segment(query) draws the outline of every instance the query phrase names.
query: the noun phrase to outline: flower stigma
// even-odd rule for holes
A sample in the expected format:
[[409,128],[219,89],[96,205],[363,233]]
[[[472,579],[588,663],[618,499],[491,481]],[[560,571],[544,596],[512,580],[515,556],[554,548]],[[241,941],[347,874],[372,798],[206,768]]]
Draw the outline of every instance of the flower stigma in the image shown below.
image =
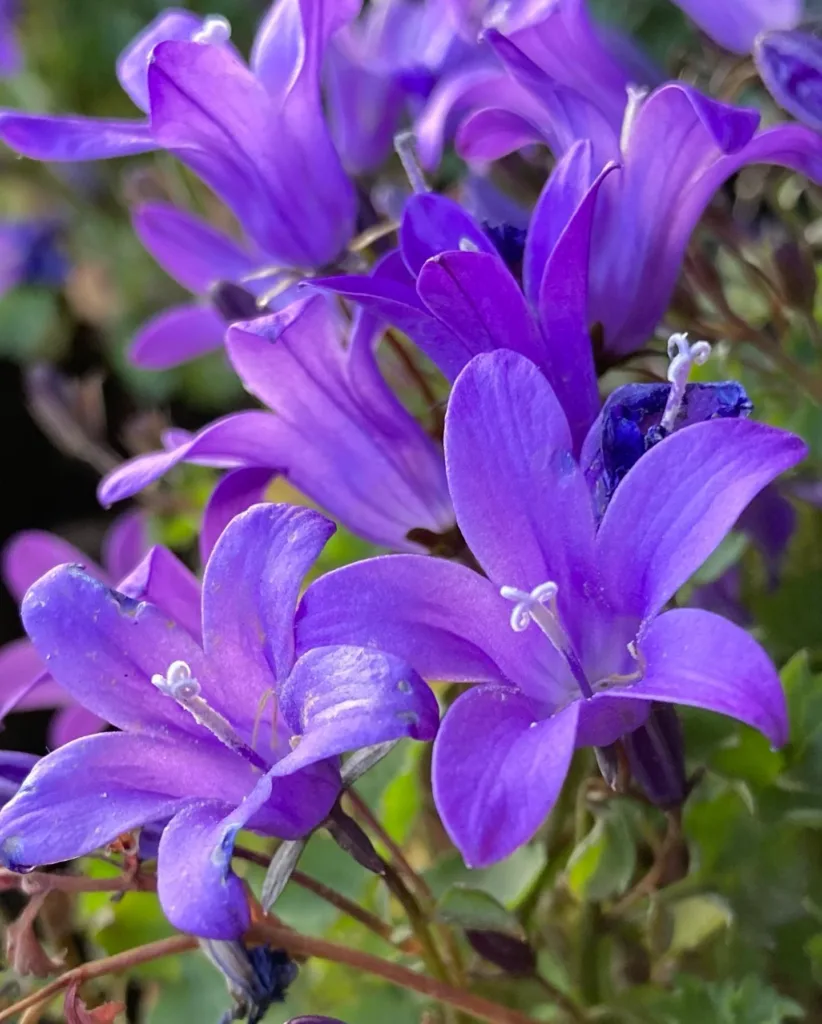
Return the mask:
[[210,45],[223,45],[231,38],[231,24],[226,18],[220,15],[209,15],[204,19],[202,27],[191,37],[193,42]]
[[200,696],[201,690],[199,682],[192,675],[190,667],[185,661],[174,661],[164,675],[159,673],[152,675],[151,682],[162,694],[171,698],[191,715],[197,723],[206,729],[225,746],[237,753],[261,771],[267,771],[269,766],[254,749],[244,742],[227,719],[212,707]]
[[711,345],[706,341],[699,341],[692,344],[688,341],[687,334],[679,333],[671,336],[668,343],[668,354],[670,361],[667,375],[671,388],[660,423],[663,435],[673,431],[684,399],[686,387],[693,365],[704,365],[711,353]]
[[557,603],[558,587],[556,583],[549,581],[538,586],[528,593],[511,586],[504,586],[500,588],[501,597],[516,603],[510,618],[511,628],[516,632],[523,632],[532,620],[536,624],[558,652],[562,655],[583,695],[587,698],[593,696],[593,691],[574,648],[571,640],[562,624]]

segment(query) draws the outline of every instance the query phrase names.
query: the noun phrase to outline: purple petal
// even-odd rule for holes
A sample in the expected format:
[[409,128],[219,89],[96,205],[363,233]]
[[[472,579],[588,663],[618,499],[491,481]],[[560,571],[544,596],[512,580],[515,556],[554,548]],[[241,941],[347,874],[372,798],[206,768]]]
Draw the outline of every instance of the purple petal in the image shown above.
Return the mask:
[[265,494],[273,478],[271,469],[255,467],[235,470],[224,475],[212,492],[204,510],[199,539],[200,561],[204,566],[222,533],[234,517],[247,510],[253,505],[263,502]]
[[39,760],[37,756],[22,752],[2,750],[0,754],[0,804],[4,804],[15,794],[26,777]]
[[105,507],[135,494],[159,478],[179,462],[188,461],[220,468],[233,468],[247,466],[270,466],[273,472],[285,458],[282,426],[275,416],[262,412],[253,411],[226,416],[214,422],[192,438],[186,439],[176,447],[130,460],[104,478],[98,490],[98,498]]
[[170,9],[162,12],[134,38],[122,52],[117,61],[117,77],[122,87],[138,108],[148,113],[149,103],[147,77],[153,49],[158,43],[168,40],[189,40],[203,27],[203,19],[186,11]]
[[158,148],[149,124],[137,121],[21,114],[9,111],[0,113],[0,139],[17,152],[37,160],[60,162],[71,162],[104,159],[149,152]]
[[193,304],[185,304],[168,309],[149,320],[137,331],[129,351],[129,359],[136,365],[144,369],[160,370],[174,367],[222,347],[227,325],[222,316],[210,307]]
[[607,690],[608,697],[635,698],[699,707],[733,717],[760,731],[777,747],[787,742],[789,728],[786,702],[777,671],[765,650],[742,628],[713,613],[699,609],[674,609],[654,620],[640,639],[639,647],[647,662],[643,679],[631,685]]
[[578,702],[579,714],[576,737],[576,747],[593,746],[606,747],[641,726],[647,719],[651,709],[650,701],[639,699],[631,701],[621,698],[611,698],[608,690],[596,694],[592,697]]
[[291,267],[322,267],[337,258],[353,234],[356,209],[356,196],[333,148],[320,108],[296,95],[294,105],[268,94],[263,86],[240,61],[224,48],[181,42],[160,43],[149,71],[152,126],[158,140],[188,165],[230,206],[246,232],[275,260]]
[[150,602],[171,618],[199,643],[201,638],[200,585],[196,577],[171,551],[161,546],[153,546],[141,562],[118,585],[118,591],[133,599]]
[[461,374],[453,389],[446,418],[445,441],[447,471],[457,519],[469,547],[494,583],[529,590],[550,580],[558,584],[560,595],[578,592],[584,574],[592,571],[594,524],[590,493],[572,454],[572,443],[567,420],[548,382],[534,365],[514,353],[499,352],[477,357]]
[[49,726],[48,735],[48,749],[53,750],[77,739],[97,733],[105,729],[108,723],[79,705],[75,705],[59,709],[55,714]]
[[404,660],[390,654],[352,646],[332,646],[309,650],[300,657],[279,691],[280,705],[288,723],[299,739],[293,752],[284,758],[275,770],[281,772],[366,747],[407,737],[419,740],[432,740],[439,723],[439,711],[436,699],[429,688]]
[[3,580],[17,602],[21,602],[29,587],[51,569],[66,563],[83,564],[86,571],[98,578],[104,578],[104,571],[75,547],[55,534],[32,530],[15,534],[3,549],[3,561],[2,570]]
[[122,833],[150,822],[167,819],[193,798],[213,798],[237,805],[260,778],[246,761],[209,739],[200,743],[190,737],[181,743],[180,738],[119,733],[107,733],[74,741],[41,759],[17,796],[0,813],[0,860],[18,870],[72,859],[101,848]]
[[25,639],[18,639],[0,646],[0,723],[8,713],[18,707],[20,703],[48,673],[48,668],[31,643]]
[[281,0],[272,5],[257,32],[251,52],[251,66],[254,73],[264,84],[273,97],[280,99],[293,91],[319,92],[319,74],[328,41],[334,33],[358,16],[363,0]]
[[436,352],[429,349],[428,353],[449,379],[454,379],[475,355],[502,349],[516,351],[538,363],[542,362],[544,351],[542,338],[516,281],[498,255],[469,251],[455,251],[430,259],[423,268],[418,281],[419,295],[428,307],[453,333],[451,345]]
[[134,510],[118,516],[106,532],[102,545],[102,561],[109,579],[117,581],[134,569],[149,549],[148,523],[146,516],[142,511]]
[[559,797],[574,749],[578,714],[576,702],[549,719],[541,720],[539,705],[514,691],[500,687],[480,687],[461,695],[445,716],[433,750],[433,793],[442,822],[470,868],[484,867],[505,857],[532,838]]
[[598,565],[611,600],[622,613],[646,619],[654,615],[694,573],[727,534],[752,498],[778,475],[798,463],[808,451],[803,441],[795,435],[746,420],[721,419],[693,425],[676,432],[641,457],[617,488],[605,514],[597,536]]
[[20,609],[24,626],[57,682],[84,706],[117,727],[159,732],[200,732],[192,717],[150,683],[153,674],[164,674],[175,660],[186,661],[207,695],[209,678],[201,651],[189,634],[155,606],[135,601],[107,588],[75,566],[61,566],[47,574],[30,589]]
[[308,587],[296,617],[296,638],[298,655],[317,647],[346,643],[383,650],[405,660],[426,679],[461,682],[512,682],[543,699],[551,699],[552,650],[538,631],[515,632],[510,629],[511,606],[488,580],[466,567],[437,558],[408,555],[390,555],[349,565],[323,576]]
[[460,205],[447,197],[428,193],[411,196],[406,204],[399,237],[402,257],[411,275],[417,276],[428,259],[449,251],[465,250],[497,255],[494,245],[482,229]]
[[342,325],[337,311],[324,296],[315,295],[275,315],[231,327],[228,339],[229,357],[247,389],[277,411],[277,419],[290,442],[288,459],[282,467],[292,484],[360,535],[391,547],[412,548],[405,536],[415,527],[440,532],[454,525],[441,453],[388,389],[370,352],[354,346],[347,352],[343,345]]
[[538,119],[531,119],[518,112],[495,108],[486,108],[469,115],[461,124],[456,134],[456,150],[463,159],[471,163],[486,163],[498,160],[528,146],[546,142],[546,134]]
[[294,661],[294,619],[299,593],[305,576],[335,529],[331,522],[313,510],[285,505],[257,505],[235,518],[219,538],[206,567],[203,584],[203,645],[216,679],[208,698],[248,735],[252,733],[260,702],[290,671]]
[[147,203],[140,206],[133,212],[132,221],[136,234],[144,246],[169,275],[194,294],[207,295],[211,286],[221,281],[240,281],[254,270],[257,264],[250,254],[229,236],[192,214],[165,203]]
[[[579,450],[590,426],[596,418],[600,405],[596,371],[588,325],[588,293],[589,267],[595,211],[601,185],[616,165],[608,164],[583,195],[546,259],[537,295],[537,306],[545,340],[544,355],[541,364],[568,418],[575,450]],[[579,175],[581,188],[585,189],[590,170],[583,150],[571,149],[568,155],[571,164],[578,153],[583,165],[574,169],[561,160],[548,184],[535,211],[535,219],[529,231],[529,238],[553,233],[546,207],[552,205],[555,193],[551,186],[559,172],[558,188],[563,189],[562,178],[566,173],[573,177]]]
[[716,3],[711,0],[674,0],[699,26],[711,38],[726,49],[739,54],[750,53],[759,34],[772,29],[792,29],[799,23],[803,12],[803,0],[731,0],[725,3]]

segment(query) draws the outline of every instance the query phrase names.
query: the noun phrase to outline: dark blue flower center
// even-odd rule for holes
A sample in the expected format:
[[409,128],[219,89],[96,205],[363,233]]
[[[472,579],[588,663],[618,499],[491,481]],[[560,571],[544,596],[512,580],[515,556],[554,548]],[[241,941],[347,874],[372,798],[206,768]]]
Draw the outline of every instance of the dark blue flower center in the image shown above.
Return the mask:
[[527,230],[509,223],[493,224],[486,221],[481,225],[496,248],[500,256],[517,279],[521,280],[522,267],[527,234]]

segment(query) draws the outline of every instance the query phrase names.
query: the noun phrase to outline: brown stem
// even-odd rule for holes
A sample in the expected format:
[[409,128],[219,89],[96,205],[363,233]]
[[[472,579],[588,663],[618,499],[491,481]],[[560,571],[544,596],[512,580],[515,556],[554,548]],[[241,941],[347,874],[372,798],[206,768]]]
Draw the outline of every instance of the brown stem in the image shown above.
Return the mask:
[[388,850],[396,863],[400,874],[403,875],[426,907],[431,908],[435,903],[434,895],[422,877],[415,871],[406,858],[401,848],[387,832],[366,803],[352,787],[346,791],[346,795],[351,803],[354,817],[366,823]]
[[293,955],[313,957],[339,963],[381,978],[392,983],[468,1013],[476,1019],[491,1024],[535,1024],[534,1020],[517,1011],[455,987],[449,984],[415,972],[398,964],[383,960],[355,949],[325,940],[301,935],[273,922],[257,922],[248,934],[247,939],[282,948]]
[[[325,884],[298,870],[294,870],[289,878],[295,884],[313,893],[333,906],[341,912],[358,921],[375,934],[402,951],[409,954],[419,954],[419,945],[411,938],[400,941],[395,941],[392,936],[393,928],[376,915]],[[234,855],[267,869],[270,858],[244,848],[235,847]]]
[[91,979],[110,974],[115,974],[144,963],[196,949],[198,945],[197,939],[187,935],[177,935],[158,941],[83,965],[66,972],[47,985],[0,1012],[0,1024],[33,1007],[45,1002],[75,982],[79,985]]

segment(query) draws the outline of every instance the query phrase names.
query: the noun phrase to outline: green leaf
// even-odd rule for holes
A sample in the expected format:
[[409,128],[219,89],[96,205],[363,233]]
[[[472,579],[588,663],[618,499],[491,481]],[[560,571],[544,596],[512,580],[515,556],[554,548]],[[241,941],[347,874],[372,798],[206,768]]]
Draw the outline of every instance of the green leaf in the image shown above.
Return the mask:
[[566,872],[567,885],[577,899],[599,901],[614,897],[627,889],[634,874],[636,863],[636,849],[633,835],[626,816],[613,806],[599,818],[592,829],[571,854]]
[[707,941],[732,923],[733,913],[727,902],[717,895],[707,894],[685,898],[667,906],[673,917],[673,929],[669,949],[671,953],[678,954],[693,950]]
[[436,917],[443,922],[455,925],[465,930],[490,931],[498,932],[518,938],[524,938],[524,932],[516,916],[486,891],[459,884],[448,889],[439,900],[435,912]]

